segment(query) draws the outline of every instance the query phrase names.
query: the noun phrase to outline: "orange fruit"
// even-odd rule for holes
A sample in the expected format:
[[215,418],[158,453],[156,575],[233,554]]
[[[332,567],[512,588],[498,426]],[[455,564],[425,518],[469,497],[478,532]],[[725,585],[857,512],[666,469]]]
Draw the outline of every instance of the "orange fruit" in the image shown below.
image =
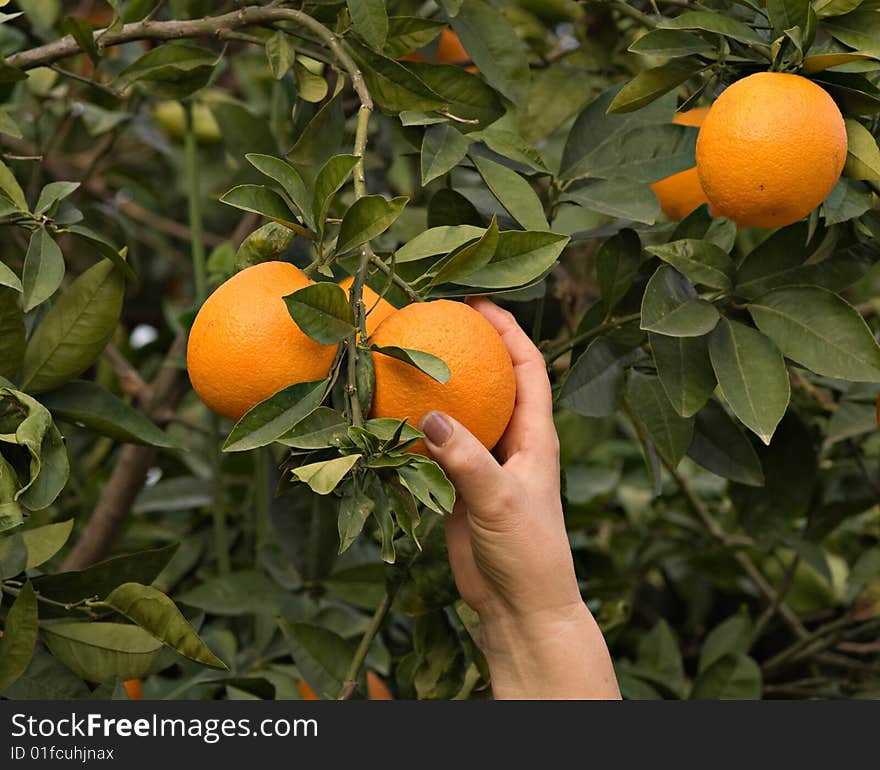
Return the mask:
[[372,670],[368,670],[366,674],[366,681],[369,700],[394,700],[393,694],[383,680]]
[[697,168],[703,189],[718,215],[728,217],[741,226],[772,228],[785,226],[801,219],[823,202],[838,181],[846,160],[847,138],[843,117],[830,95],[817,84],[799,75],[763,72],[751,75],[732,84],[718,97],[701,127],[696,149]]
[[124,687],[127,693],[129,700],[143,700],[143,681],[140,679],[131,679],[123,682]]
[[[372,335],[375,330],[382,321],[397,309],[368,286],[364,285],[362,295],[363,300],[367,314],[366,322],[367,334]],[[355,277],[348,277],[341,281],[339,284],[347,293],[349,293]]]
[[[399,419],[407,418],[416,427],[425,414],[433,410],[445,412],[467,427],[490,450],[502,436],[513,411],[516,388],[512,362],[504,344],[494,327],[478,312],[466,304],[447,300],[436,301],[411,304],[392,314],[381,323],[372,337],[372,343],[381,346],[395,346],[422,351],[441,358],[451,371],[451,378],[443,385],[409,364],[378,353],[374,355],[375,385],[372,416]],[[422,441],[411,450],[424,454],[428,450]]]
[[305,680],[297,680],[297,687],[300,693],[302,700],[321,700]]
[[[673,221],[681,221],[697,208],[709,202],[701,186],[696,166],[672,175],[652,184],[651,188],[659,200],[661,208],[666,216]],[[700,127],[709,111],[709,107],[700,107],[681,113],[676,113],[672,122],[680,125]]]
[[465,63],[469,63],[471,59],[470,55],[466,51],[457,35],[453,30],[447,28],[442,30],[440,35],[435,57],[436,63],[454,64]]
[[205,301],[192,326],[187,349],[187,366],[191,382],[200,399],[213,411],[237,421],[256,404],[291,384],[322,379],[328,375],[336,350],[336,345],[320,345],[302,332],[290,316],[282,298],[312,283],[296,266],[279,261],[269,261],[247,268],[226,281]]

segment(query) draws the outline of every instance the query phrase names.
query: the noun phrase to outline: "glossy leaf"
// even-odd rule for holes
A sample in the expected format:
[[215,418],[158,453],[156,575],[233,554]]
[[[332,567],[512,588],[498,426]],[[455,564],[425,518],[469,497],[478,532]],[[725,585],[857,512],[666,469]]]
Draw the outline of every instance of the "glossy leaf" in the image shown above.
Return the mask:
[[432,280],[430,286],[446,282],[456,282],[485,267],[493,258],[498,247],[499,235],[497,221],[494,217],[489,227],[479,239],[456,250],[444,261]]
[[361,457],[361,454],[352,454],[325,461],[313,463],[301,466],[292,470],[293,477],[307,484],[312,490],[318,494],[326,495],[333,491],[354,466]]
[[764,485],[764,476],[761,463],[751,443],[743,432],[718,402],[711,400],[695,415],[695,427],[693,440],[688,452],[689,457],[703,467],[718,475],[745,485],[760,487]]
[[327,448],[340,445],[347,432],[349,425],[339,412],[327,407],[319,407],[304,418],[291,430],[279,438],[278,442],[290,447],[301,449],[314,449]]
[[645,55],[672,58],[710,52],[714,49],[713,45],[697,35],[686,31],[662,29],[654,29],[639,38],[629,46],[629,51]]
[[388,15],[386,11],[384,0],[347,0],[347,5],[353,28],[358,35],[374,49],[381,50],[385,44],[389,29]]
[[359,198],[351,205],[344,215],[337,240],[336,249],[337,253],[342,254],[352,250],[376,237],[389,228],[402,213],[409,199],[405,196],[395,197],[389,201],[383,195],[370,195]]
[[282,224],[297,227],[301,227],[290,208],[279,195],[265,186],[250,184],[243,184],[233,188],[220,197],[220,201],[241,210],[255,213]]
[[449,253],[484,234],[485,228],[469,225],[456,225],[429,228],[421,233],[397,250],[395,254],[395,262],[402,263],[416,261],[440,254]]
[[463,131],[467,132],[489,126],[503,116],[505,111],[497,92],[479,77],[455,65],[443,65],[414,62],[410,62],[406,65],[408,70],[416,75],[446,103],[448,112],[457,118],[477,122],[473,124],[460,124]]
[[336,192],[345,184],[359,160],[358,156],[350,155],[338,155],[329,159],[318,173],[315,183],[312,207],[313,219],[317,233],[323,234],[326,218]]
[[843,174],[849,178],[858,179],[880,180],[880,150],[874,137],[861,123],[852,119],[846,119],[847,139],[847,158]]
[[750,26],[727,15],[708,11],[687,11],[671,19],[663,19],[658,25],[658,29],[692,30],[709,32],[722,35],[742,43],[753,44],[765,44],[765,42]]
[[314,223],[312,216],[311,198],[301,175],[292,165],[277,157],[255,153],[250,153],[245,157],[257,170],[275,180],[282,188],[290,200],[299,210],[309,228],[314,230]]
[[377,353],[396,359],[414,367],[441,384],[445,383],[451,378],[451,373],[447,365],[440,358],[422,351],[394,346],[380,346],[374,345],[370,348]]
[[682,417],[690,417],[697,413],[706,403],[715,388],[716,380],[705,337],[671,337],[651,332],[649,338],[654,360],[662,386],[675,411]]
[[642,71],[626,84],[617,94],[607,109],[610,115],[631,112],[641,109],[686,81],[702,69],[702,65],[685,66],[678,64],[669,64]]
[[22,281],[23,291],[23,308],[26,313],[33,309],[53,295],[60,285],[65,273],[65,264],[61,250],[45,228],[38,228],[31,236],[25,258]]
[[471,156],[475,166],[492,193],[517,222],[527,230],[545,231],[550,229],[540,200],[531,185],[516,172],[496,162],[480,156]]
[[39,392],[56,388],[80,374],[92,364],[106,345],[116,328],[121,311],[124,292],[124,280],[118,270],[108,261],[100,261],[76,279],[46,314],[28,343],[22,365],[21,386],[31,392]]
[[562,196],[562,200],[575,203],[586,209],[621,219],[650,224],[654,224],[661,212],[658,200],[649,187],[643,183],[620,179],[601,180],[601,179],[572,190]]
[[727,290],[731,288],[735,267],[729,256],[721,249],[711,242],[693,239],[683,239],[666,244],[646,247],[646,251],[660,258],[684,275],[694,284],[699,284],[718,289]]
[[12,377],[20,366],[25,353],[26,333],[22,311],[18,301],[18,294],[15,289],[0,285],[0,377]]
[[212,668],[227,669],[226,664],[215,655],[201,639],[171,599],[160,591],[150,586],[129,582],[118,586],[102,602],[123,615],[166,645],[180,654],[196,662]]
[[569,241],[569,237],[548,232],[505,231],[500,233],[497,247],[491,262],[484,267],[468,276],[459,278],[457,282],[464,285],[482,288],[506,288],[524,285],[541,276],[554,264]]
[[647,430],[656,450],[666,462],[675,467],[684,456],[691,442],[693,434],[693,420],[681,417],[673,408],[658,377],[645,375],[633,370],[630,374],[627,387],[627,400],[633,412]]
[[41,565],[54,556],[66,543],[73,529],[73,518],[65,521],[18,531],[15,536],[0,537],[0,560],[4,559],[12,547],[14,537],[20,537],[26,549],[27,554],[25,568],[32,569]]
[[4,691],[18,679],[26,670],[32,658],[38,635],[38,611],[36,595],[30,582],[27,582],[20,590],[12,605],[7,612],[4,624],[4,634],[0,639],[0,692]]
[[267,58],[274,78],[280,80],[289,72],[294,63],[296,56],[295,47],[290,36],[283,31],[279,29],[266,41],[265,48]]
[[457,166],[466,154],[471,142],[460,132],[448,123],[441,123],[426,128],[421,147],[421,182],[423,186],[446,173]]
[[586,350],[574,363],[562,387],[559,398],[560,405],[586,417],[603,417],[613,414],[617,407],[622,392],[624,367],[630,353],[617,350],[606,338],[599,337],[592,341]]
[[454,488],[442,469],[433,461],[415,456],[413,464],[398,467],[397,472],[400,481],[421,503],[437,513],[448,513],[452,511],[455,501],[455,492]]
[[124,442],[170,448],[179,448],[179,444],[158,427],[143,414],[96,382],[76,380],[43,395],[41,401],[57,419],[82,425],[95,432]]
[[597,277],[603,300],[608,311],[612,311],[621,299],[629,292],[640,263],[641,243],[637,233],[629,229],[625,229],[601,243],[596,253],[596,265]]
[[709,337],[709,350],[713,369],[725,398],[738,418],[760,438],[765,444],[769,444],[775,430],[786,411],[790,395],[788,373],[782,355],[768,338],[751,327],[722,318]]
[[339,541],[339,554],[344,553],[360,534],[370,514],[375,509],[376,501],[367,496],[359,484],[355,484],[352,491],[348,491],[343,495],[340,505],[338,519]]
[[657,269],[647,284],[642,300],[640,328],[648,331],[675,337],[699,337],[711,331],[719,320],[718,311],[712,304],[700,299],[692,285],[673,268],[665,265]]
[[309,285],[284,297],[290,316],[304,333],[317,342],[326,345],[335,344],[355,333],[354,314],[345,291],[337,285],[329,282],[321,282]]
[[279,624],[289,647],[295,664],[314,692],[323,698],[332,700],[338,696],[343,685],[350,662],[353,656],[353,650],[341,636],[325,628],[304,623],[292,623],[282,620]]
[[270,444],[293,428],[301,420],[317,408],[323,399],[328,385],[327,381],[314,381],[303,383],[297,383],[279,391],[258,404],[245,414],[236,424],[223,445],[223,451],[232,452],[246,451]]
[[173,43],[161,45],[149,51],[126,68],[117,76],[116,84],[123,87],[137,83],[142,85],[153,94],[168,99],[179,99],[190,95],[207,84],[213,72],[217,57],[213,52],[190,45]]
[[748,308],[756,324],[776,345],[783,354],[818,374],[847,380],[875,382],[880,381],[880,348],[858,311],[838,296],[821,288],[806,286],[776,289],[749,304]]

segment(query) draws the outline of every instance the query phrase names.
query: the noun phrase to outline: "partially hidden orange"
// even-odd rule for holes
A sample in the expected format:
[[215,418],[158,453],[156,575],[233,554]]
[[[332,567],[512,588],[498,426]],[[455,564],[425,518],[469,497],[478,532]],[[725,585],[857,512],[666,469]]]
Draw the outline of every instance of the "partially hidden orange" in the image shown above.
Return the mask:
[[192,385],[201,400],[213,411],[237,421],[256,404],[292,384],[322,379],[328,375],[336,352],[336,345],[322,345],[312,340],[298,327],[289,314],[283,297],[312,283],[296,266],[279,261],[269,261],[247,268],[226,281],[205,301],[192,326],[187,349],[187,366]]
[[[657,197],[664,214],[673,221],[681,221],[700,206],[706,204],[708,200],[702,187],[696,166],[672,175],[652,184],[651,188]],[[673,122],[680,125],[697,127],[701,126],[710,108],[702,107],[675,114]]]
[[832,97],[816,83],[798,75],[761,71],[733,83],[716,99],[700,130],[696,150],[697,169],[702,186],[717,215],[724,216],[743,226],[769,228],[786,226],[805,217],[825,200],[839,179],[847,157],[847,136],[844,120]]
[[[366,321],[367,334],[372,335],[375,330],[383,320],[397,309],[368,286],[364,285],[362,293],[362,297],[367,314]],[[347,277],[338,284],[348,293],[350,292],[354,279],[353,277]]]
[[123,681],[123,685],[126,691],[129,700],[143,700],[143,681],[140,679],[131,679]]
[[[452,374],[444,385],[409,364],[380,353],[374,354],[375,382],[372,416],[407,420],[416,427],[429,411],[437,410],[450,415],[464,425],[488,448],[493,448],[505,431],[514,407],[516,388],[513,367],[508,351],[494,327],[478,312],[466,304],[447,300],[411,304],[387,316],[371,338],[376,346],[394,346],[426,352],[443,360]],[[426,454],[427,449],[423,442],[417,442],[412,451]]]

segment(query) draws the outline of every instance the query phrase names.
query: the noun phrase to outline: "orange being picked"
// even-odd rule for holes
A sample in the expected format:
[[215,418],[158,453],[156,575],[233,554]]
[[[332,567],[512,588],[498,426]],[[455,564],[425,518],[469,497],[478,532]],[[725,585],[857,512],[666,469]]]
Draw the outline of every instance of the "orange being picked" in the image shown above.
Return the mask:
[[847,136],[843,117],[831,96],[817,84],[799,75],[762,72],[751,75],[732,84],[715,101],[700,130],[696,150],[697,169],[702,186],[717,215],[728,217],[741,226],[769,228],[786,226],[805,217],[826,199],[840,177],[847,156]]
[[192,326],[187,351],[187,366],[192,385],[201,400],[213,411],[237,421],[256,404],[289,385],[322,379],[328,375],[336,352],[336,345],[320,345],[302,332],[290,316],[283,297],[312,283],[296,266],[279,261],[268,261],[245,269],[226,281],[205,301]]
[[[700,206],[709,202],[702,188],[696,166],[672,175],[652,184],[651,188],[657,197],[664,214],[673,221],[681,221]],[[676,124],[697,127],[701,126],[710,108],[700,107],[681,113],[676,113],[672,121]]]
[[[512,362],[504,344],[494,327],[478,312],[466,304],[447,300],[410,304],[387,317],[372,336],[372,343],[379,346],[394,346],[418,350],[441,358],[451,371],[451,378],[443,385],[409,364],[379,353],[374,354],[375,384],[372,417],[407,419],[417,427],[426,413],[437,410],[450,415],[464,425],[488,448],[494,447],[506,429],[514,407],[516,388]],[[427,449],[422,441],[411,450],[425,454]]]
[[143,681],[140,679],[130,679],[123,682],[124,687],[127,693],[129,700],[143,700]]
[[[362,295],[362,297],[367,314],[366,322],[367,334],[372,335],[375,330],[382,321],[397,309],[368,286],[364,285]],[[349,293],[355,277],[348,277],[341,281],[338,285]]]

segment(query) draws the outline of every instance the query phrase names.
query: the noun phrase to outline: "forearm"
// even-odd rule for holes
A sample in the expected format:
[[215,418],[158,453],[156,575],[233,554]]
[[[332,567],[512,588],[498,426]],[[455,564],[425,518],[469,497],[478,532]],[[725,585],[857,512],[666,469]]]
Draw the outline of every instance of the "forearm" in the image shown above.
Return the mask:
[[620,695],[609,653],[601,632],[586,606],[581,604],[561,613],[550,616],[519,619],[509,615],[481,618],[481,643],[490,668],[493,692],[496,699],[619,699]]

